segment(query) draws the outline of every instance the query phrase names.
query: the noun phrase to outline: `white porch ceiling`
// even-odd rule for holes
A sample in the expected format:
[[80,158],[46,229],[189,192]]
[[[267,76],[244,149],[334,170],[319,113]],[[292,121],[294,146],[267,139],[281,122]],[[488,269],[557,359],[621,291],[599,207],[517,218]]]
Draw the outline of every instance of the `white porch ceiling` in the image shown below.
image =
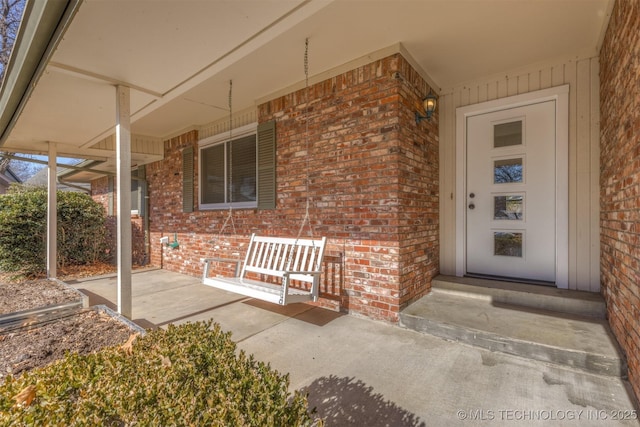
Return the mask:
[[[387,47],[402,44],[425,75],[442,90],[468,81],[551,59],[595,55],[613,0],[182,0],[84,0],[45,69],[2,149],[23,152],[46,152],[47,142],[57,142],[59,156],[87,158],[112,158],[116,153],[91,148],[113,132],[115,124],[115,84],[131,86],[132,132],[160,140],[187,128],[201,125],[227,116],[228,81],[233,78],[233,104],[235,112],[255,105],[256,101],[304,80],[303,58],[305,37],[310,39],[309,65],[311,74],[320,74]],[[133,162],[144,163],[157,157],[134,155]]]

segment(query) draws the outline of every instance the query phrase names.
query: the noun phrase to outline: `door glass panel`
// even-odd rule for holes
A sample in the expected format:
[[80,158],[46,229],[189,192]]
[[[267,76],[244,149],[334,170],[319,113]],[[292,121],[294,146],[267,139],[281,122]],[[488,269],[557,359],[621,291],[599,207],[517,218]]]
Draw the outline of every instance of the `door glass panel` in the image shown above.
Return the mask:
[[522,145],[522,121],[514,121],[516,122],[503,123],[494,125],[494,148],[498,148],[517,145]]
[[504,195],[502,196],[494,196],[494,220],[523,220],[523,195]]
[[522,257],[523,239],[523,233],[517,232],[494,232],[494,255],[517,257]]
[[515,158],[513,159],[494,160],[494,184],[509,183],[523,183],[523,158]]

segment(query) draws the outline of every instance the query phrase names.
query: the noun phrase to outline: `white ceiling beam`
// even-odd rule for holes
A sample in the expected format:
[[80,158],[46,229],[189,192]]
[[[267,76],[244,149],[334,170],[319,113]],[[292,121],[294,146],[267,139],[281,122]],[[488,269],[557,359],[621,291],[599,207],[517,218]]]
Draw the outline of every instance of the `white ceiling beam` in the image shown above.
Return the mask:
[[[87,149],[79,150],[78,147],[63,143],[56,143],[58,147],[58,156],[62,157],[104,161],[113,155],[112,151],[99,150],[93,149]],[[2,152],[29,154],[47,156],[48,154],[48,142],[43,141],[41,142],[30,142],[28,149],[25,146],[8,144],[2,147]]]
[[102,82],[114,86],[124,86],[136,91],[144,93],[157,98],[162,98],[164,94],[144,87],[139,86],[103,75],[68,65],[56,62],[49,62],[48,67],[54,70],[70,75],[92,81]]
[[[22,145],[9,143],[2,147],[2,152],[30,154],[48,156],[48,146],[49,142],[56,142],[58,155],[60,157],[73,158],[91,160],[105,161],[114,156],[115,152],[115,145],[113,149],[91,148],[78,147],[67,143],[52,141],[38,141],[29,143],[29,148],[26,148]],[[156,157],[160,160],[164,156],[142,152],[140,153],[133,151],[132,154]],[[133,134],[132,141],[136,140],[138,135]],[[115,134],[112,130],[111,135]],[[159,139],[159,143],[163,143]]]

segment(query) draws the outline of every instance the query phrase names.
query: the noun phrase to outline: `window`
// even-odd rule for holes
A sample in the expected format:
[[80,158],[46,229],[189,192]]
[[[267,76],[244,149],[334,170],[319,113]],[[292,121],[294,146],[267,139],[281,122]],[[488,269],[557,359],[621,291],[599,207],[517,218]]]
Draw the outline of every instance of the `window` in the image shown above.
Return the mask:
[[494,184],[515,183],[523,183],[523,158],[514,158],[512,159],[494,160]]
[[494,232],[494,255],[516,257],[523,258],[523,232],[514,232],[502,231],[500,232]]
[[201,149],[202,168],[201,193],[201,206],[216,205],[242,204],[250,207],[255,205],[257,176],[256,165],[256,134],[251,135],[220,143]]
[[271,209],[275,207],[275,122],[268,122],[257,126],[251,125],[235,130],[233,137],[230,141],[227,135],[219,135],[199,142],[200,171],[199,178],[199,209],[221,209],[226,207]]
[[138,169],[131,170],[131,196],[132,194],[131,203],[131,211],[136,214],[138,213],[140,204],[140,200],[139,182],[137,178],[138,174]]
[[[145,166],[140,166],[137,168],[131,170],[131,214],[143,216],[145,215],[145,200],[147,192],[147,188],[145,179],[146,175],[145,170]],[[108,176],[108,188],[107,211],[107,215],[111,216],[115,215],[115,204],[116,191],[115,187],[116,181],[116,176]]]
[[524,208],[523,210],[524,194],[518,194],[516,195],[506,195],[494,196],[494,220],[523,220]]
[[517,145],[522,145],[523,141],[523,120],[504,123],[494,125],[494,148],[507,147]]

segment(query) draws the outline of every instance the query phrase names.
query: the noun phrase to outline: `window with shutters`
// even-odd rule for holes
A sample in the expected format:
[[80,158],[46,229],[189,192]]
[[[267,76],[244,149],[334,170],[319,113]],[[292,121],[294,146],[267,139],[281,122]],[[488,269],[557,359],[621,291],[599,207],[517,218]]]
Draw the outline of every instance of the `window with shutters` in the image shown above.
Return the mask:
[[[222,209],[231,206],[235,208],[256,208],[267,209],[275,207],[275,141],[274,124],[269,122],[267,127],[252,125],[233,130],[231,140],[228,134],[211,137],[199,142],[199,203],[200,209]],[[268,137],[264,139],[265,129]]]

